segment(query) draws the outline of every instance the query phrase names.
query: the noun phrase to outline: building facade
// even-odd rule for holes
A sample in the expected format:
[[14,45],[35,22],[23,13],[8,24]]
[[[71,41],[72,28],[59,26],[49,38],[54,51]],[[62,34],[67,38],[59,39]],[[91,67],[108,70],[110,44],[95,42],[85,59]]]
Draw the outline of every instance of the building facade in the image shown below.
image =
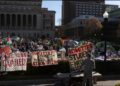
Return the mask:
[[119,8],[115,10],[114,10],[109,13],[110,15],[110,17],[119,18],[120,20],[120,8]]
[[13,35],[13,34],[16,35],[24,37],[36,37],[36,38],[41,36],[44,35],[50,35],[48,36],[52,37],[54,36],[55,22],[55,11],[48,11],[48,9],[46,8],[41,8],[42,0],[0,0],[0,31],[3,33],[9,32],[9,33]]
[[64,25],[68,23],[74,19],[76,17],[83,15],[92,15],[97,17],[102,16],[103,13],[105,8],[105,0],[81,0],[77,1],[79,0],[71,1],[67,1],[63,0],[62,5],[62,24]]
[[[84,38],[84,30],[88,19],[92,18],[93,17],[95,16],[87,15],[83,15],[78,17],[77,17],[70,22],[64,26],[63,26],[62,30],[63,28],[64,33],[66,36],[67,37],[74,39],[79,39],[77,38],[82,39]],[[67,29],[64,29],[65,28]]]
[[[117,23],[119,23],[117,31],[117,36],[119,39],[120,41],[120,8],[119,8],[115,10],[114,10],[109,13],[110,15],[110,17],[119,19],[119,22]],[[119,41],[119,43],[120,43],[120,42]]]
[[113,11],[119,8],[119,6],[117,5],[105,5],[106,11],[109,12]]
[[[88,30],[86,30],[86,25],[88,25],[88,22],[86,22],[90,19],[96,17],[94,16],[87,15],[84,15],[77,17],[69,23],[66,25],[62,27],[62,28],[64,32],[65,36],[73,39],[78,39],[83,40],[81,39],[86,39],[85,35],[86,33],[84,32]],[[103,26],[104,19],[101,17],[96,18],[100,21],[103,27],[102,31],[103,30],[105,30],[104,32],[106,40],[112,42],[120,43],[119,39],[120,41],[120,19],[116,17],[110,17],[108,20],[108,22],[104,28],[104,24]],[[94,34],[96,35],[94,36],[99,37],[100,34],[97,34],[97,36],[95,32]],[[64,29],[65,28],[67,29]]]

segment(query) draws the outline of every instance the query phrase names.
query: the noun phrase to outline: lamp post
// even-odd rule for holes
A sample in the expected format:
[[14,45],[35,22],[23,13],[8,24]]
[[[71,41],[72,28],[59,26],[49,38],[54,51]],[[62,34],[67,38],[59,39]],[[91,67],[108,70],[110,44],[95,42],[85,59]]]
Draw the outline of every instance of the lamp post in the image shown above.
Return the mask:
[[108,19],[109,15],[107,11],[105,11],[103,15],[104,21],[104,28],[103,32],[104,42],[104,61],[106,61],[106,54],[107,44],[105,35],[106,31],[106,26],[108,22]]

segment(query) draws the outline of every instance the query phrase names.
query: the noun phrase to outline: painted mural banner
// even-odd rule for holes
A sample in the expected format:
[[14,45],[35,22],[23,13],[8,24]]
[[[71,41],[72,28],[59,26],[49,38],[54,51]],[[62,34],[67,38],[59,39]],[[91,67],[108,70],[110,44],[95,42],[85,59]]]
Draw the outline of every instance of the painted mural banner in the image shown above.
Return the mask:
[[54,50],[50,50],[46,51],[40,51],[32,52],[32,57],[31,62],[32,60],[32,66],[41,66],[54,65],[58,64],[57,52]]
[[28,57],[27,52],[15,52],[17,53],[12,53],[8,55],[2,54],[1,57],[1,62],[0,71],[26,71],[27,69],[27,59]]
[[69,60],[71,71],[78,70],[80,69],[80,66],[82,62],[85,58],[85,55],[92,50],[92,43],[88,42],[86,43],[85,43],[76,47],[72,48],[69,48],[68,50]]

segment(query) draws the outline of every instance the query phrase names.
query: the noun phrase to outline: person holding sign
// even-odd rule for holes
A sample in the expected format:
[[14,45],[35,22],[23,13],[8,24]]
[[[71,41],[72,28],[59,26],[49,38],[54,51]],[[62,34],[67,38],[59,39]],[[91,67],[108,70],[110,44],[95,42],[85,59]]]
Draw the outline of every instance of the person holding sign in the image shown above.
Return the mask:
[[92,77],[92,72],[94,68],[94,63],[91,59],[91,55],[88,53],[86,53],[86,58],[81,64],[82,69],[83,68],[84,73],[83,82],[83,86],[88,86],[87,85],[86,85],[88,80],[89,83],[88,82],[89,85],[89,86],[93,86]]

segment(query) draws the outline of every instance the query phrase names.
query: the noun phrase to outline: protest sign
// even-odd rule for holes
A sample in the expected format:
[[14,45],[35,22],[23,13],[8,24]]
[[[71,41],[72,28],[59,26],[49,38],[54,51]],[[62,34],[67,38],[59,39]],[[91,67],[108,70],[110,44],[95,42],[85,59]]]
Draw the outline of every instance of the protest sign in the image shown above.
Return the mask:
[[74,48],[69,48],[68,53],[70,55],[72,55],[80,53],[87,51],[92,48],[92,44],[90,43],[85,43],[85,44],[78,46]]
[[90,51],[92,48],[92,44],[90,43],[86,43],[84,44],[83,44],[73,48],[69,48],[68,50],[69,60],[71,70],[74,70],[72,71],[79,69],[79,68],[81,64],[81,63],[85,58],[86,53],[89,53],[86,51]]
[[53,65],[58,64],[57,52],[54,50],[49,50],[47,51],[40,51],[32,52],[32,66],[40,66]]
[[[12,53],[8,55],[7,54],[7,58],[6,55],[2,55],[1,60],[1,66],[0,71],[25,71],[27,67],[27,53],[25,52],[21,52],[17,53]],[[9,57],[9,58],[8,59],[8,57]]]

